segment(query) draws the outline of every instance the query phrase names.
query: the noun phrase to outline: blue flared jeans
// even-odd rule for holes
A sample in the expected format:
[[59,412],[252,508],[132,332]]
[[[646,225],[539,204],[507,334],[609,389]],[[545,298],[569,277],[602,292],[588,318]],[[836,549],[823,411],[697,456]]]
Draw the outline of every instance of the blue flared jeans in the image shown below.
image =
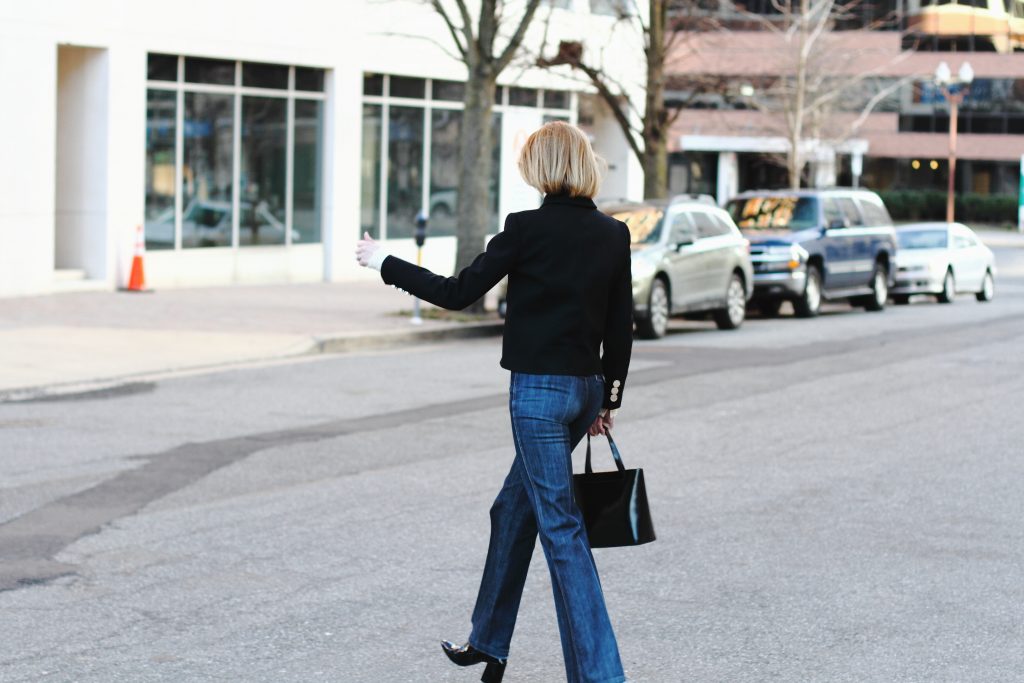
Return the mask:
[[581,515],[573,497],[571,452],[599,413],[605,384],[601,375],[583,376],[541,375],[513,372],[510,387],[510,411],[516,455],[502,488],[490,509],[491,527],[489,546],[481,585],[472,617],[473,628],[469,641],[473,647],[496,658],[507,658],[526,577],[538,534],[550,573],[568,683],[621,683],[625,678],[613,629],[608,616],[599,578]]

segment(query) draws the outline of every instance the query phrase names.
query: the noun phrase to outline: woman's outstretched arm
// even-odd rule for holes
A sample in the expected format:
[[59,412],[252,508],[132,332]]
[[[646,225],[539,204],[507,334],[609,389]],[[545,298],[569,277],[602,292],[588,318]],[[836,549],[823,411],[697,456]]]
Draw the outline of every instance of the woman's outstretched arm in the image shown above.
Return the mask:
[[515,263],[519,252],[518,233],[514,226],[513,213],[506,218],[505,228],[490,240],[485,251],[476,258],[472,264],[453,277],[444,277],[391,255],[381,258],[376,243],[367,236],[357,245],[357,258],[362,265],[372,267],[378,265],[384,282],[396,286],[425,301],[450,310],[460,310],[475,302],[507,275]]

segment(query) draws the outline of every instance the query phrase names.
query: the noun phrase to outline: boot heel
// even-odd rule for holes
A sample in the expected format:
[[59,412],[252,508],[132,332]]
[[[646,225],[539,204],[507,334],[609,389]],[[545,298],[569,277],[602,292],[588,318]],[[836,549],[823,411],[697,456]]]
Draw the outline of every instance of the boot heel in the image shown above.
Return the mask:
[[481,679],[482,683],[501,683],[504,673],[506,665],[504,662],[501,663],[489,662],[485,668]]

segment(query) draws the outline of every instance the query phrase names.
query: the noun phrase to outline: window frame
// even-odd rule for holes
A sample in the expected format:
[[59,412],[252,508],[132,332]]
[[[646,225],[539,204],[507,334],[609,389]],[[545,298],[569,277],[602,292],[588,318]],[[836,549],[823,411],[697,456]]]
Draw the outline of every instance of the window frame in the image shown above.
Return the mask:
[[[246,60],[224,60],[234,62],[234,82],[230,85],[196,83],[185,80],[185,63],[188,58],[198,58],[193,55],[177,55],[177,77],[176,81],[146,80],[146,91],[167,91],[176,93],[175,136],[174,252],[192,250],[182,248],[184,151],[184,98],[186,93],[204,93],[232,95],[234,111],[232,138],[232,208],[231,245],[206,247],[201,250],[231,249],[292,248],[294,189],[295,100],[327,101],[326,91],[296,90],[295,85],[295,68],[318,68],[292,64],[288,65],[288,89],[266,88],[242,85],[243,63],[264,64]],[[241,128],[242,100],[245,96],[271,97],[286,100],[285,221],[285,242],[281,244],[255,245],[241,245],[239,241],[240,225]],[[321,211],[318,241],[300,244],[323,244],[326,215]],[[328,69],[321,69],[324,73],[325,89]],[[324,185],[320,190],[326,196],[327,189]],[[166,53],[147,53],[154,55],[166,56]]]
[[[383,241],[389,239],[387,210],[388,202],[387,183],[390,171],[389,142],[390,106],[419,107],[424,109],[423,154],[421,172],[423,177],[421,207],[430,207],[433,114],[435,110],[453,110],[464,111],[463,102],[459,101],[435,99],[433,92],[434,81],[451,83],[453,79],[423,77],[407,74],[394,74],[367,71],[363,73],[363,83],[369,76],[382,78],[381,94],[366,94],[365,89],[361,90],[361,104],[381,105],[381,117],[382,125],[379,154],[381,160],[378,179],[378,219],[376,239]],[[573,91],[563,91],[568,93],[568,109],[544,107],[544,88],[530,88],[536,91],[537,106],[526,107],[532,111],[537,111],[543,120],[548,116],[561,118],[575,124],[578,116],[577,93]],[[424,78],[426,84],[423,98],[398,97],[390,94],[391,77],[402,78]],[[509,104],[509,86],[499,84],[496,89],[496,101],[492,109],[494,113],[501,114],[503,123],[505,113],[513,109],[524,109],[522,105]],[[499,163],[497,170],[498,178],[498,201],[500,206],[500,190],[503,173],[503,165]],[[500,216],[497,231],[500,229]],[[393,239],[408,239],[401,237]]]

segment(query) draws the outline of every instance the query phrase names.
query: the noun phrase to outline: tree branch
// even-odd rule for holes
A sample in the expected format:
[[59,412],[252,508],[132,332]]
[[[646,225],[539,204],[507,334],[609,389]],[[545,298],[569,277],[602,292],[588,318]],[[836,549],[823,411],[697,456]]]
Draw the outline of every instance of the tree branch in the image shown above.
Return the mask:
[[588,76],[602,98],[608,105],[623,131],[632,150],[639,161],[643,162],[643,151],[637,142],[635,133],[627,114],[623,109],[620,101],[601,78],[599,72],[595,69],[580,63],[578,68]]
[[465,53],[461,51],[457,54],[453,52],[446,46],[434,39],[426,36],[399,32],[381,32],[374,35],[377,35],[406,38],[424,41],[432,44],[454,60],[465,63]]
[[540,0],[529,0],[524,15],[501,55],[496,59],[496,71],[499,72],[505,68],[512,59],[521,44],[527,30],[540,3]]
[[467,55],[467,46],[463,46],[459,38],[458,32],[449,15],[439,0],[432,0],[431,3],[437,13],[441,16],[445,23],[460,55],[464,62]]

